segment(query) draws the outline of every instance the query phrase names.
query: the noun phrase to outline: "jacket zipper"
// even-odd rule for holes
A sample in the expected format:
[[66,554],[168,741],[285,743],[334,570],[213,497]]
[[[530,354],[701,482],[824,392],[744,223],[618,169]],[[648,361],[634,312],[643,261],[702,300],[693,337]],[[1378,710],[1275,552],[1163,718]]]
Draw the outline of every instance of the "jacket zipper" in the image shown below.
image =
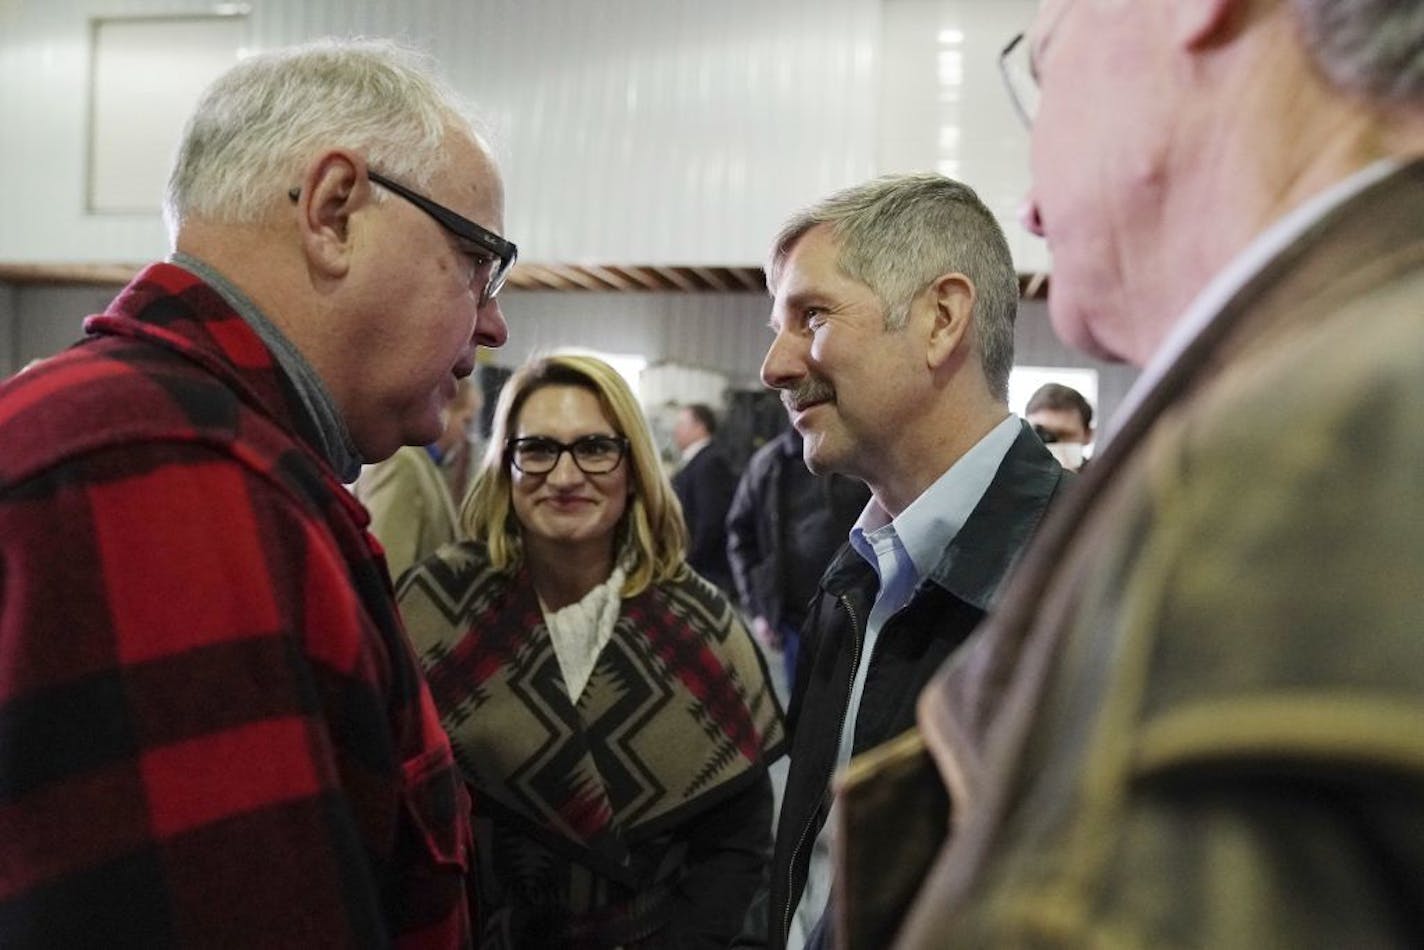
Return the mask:
[[[851,675],[836,734],[838,747],[848,714],[861,652],[863,641],[858,619],[846,595],[839,595],[838,600],[849,616],[854,634],[854,648]],[[789,940],[790,922],[799,900],[793,902],[791,892],[794,879],[796,861],[814,823],[814,811],[812,817],[804,824],[791,855],[788,870],[787,890],[788,900],[783,915],[783,925],[780,944],[784,947]],[[832,776],[828,775],[826,781],[827,791],[823,803],[830,798],[829,783]]]

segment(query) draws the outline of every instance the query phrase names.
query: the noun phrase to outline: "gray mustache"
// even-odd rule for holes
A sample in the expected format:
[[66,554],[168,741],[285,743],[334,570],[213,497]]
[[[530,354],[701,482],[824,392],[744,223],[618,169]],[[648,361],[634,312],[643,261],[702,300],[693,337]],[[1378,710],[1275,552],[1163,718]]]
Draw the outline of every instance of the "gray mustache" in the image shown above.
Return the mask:
[[796,411],[810,404],[827,401],[834,398],[834,388],[827,382],[821,379],[813,378],[808,378],[793,388],[783,391],[781,398],[788,411]]

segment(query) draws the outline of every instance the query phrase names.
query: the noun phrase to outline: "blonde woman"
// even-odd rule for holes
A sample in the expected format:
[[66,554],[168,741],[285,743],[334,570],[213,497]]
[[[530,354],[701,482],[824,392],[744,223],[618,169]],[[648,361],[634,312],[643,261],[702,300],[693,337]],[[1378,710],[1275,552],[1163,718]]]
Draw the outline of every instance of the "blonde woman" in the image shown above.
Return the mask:
[[473,798],[477,860],[471,873],[481,945],[487,947],[725,947],[737,933],[766,863],[770,843],[772,794],[765,766],[782,752],[783,728],[764,665],[738,615],[720,593],[686,566],[683,520],[636,400],[613,368],[592,356],[559,354],[533,360],[514,373],[499,399],[492,440],[462,514],[469,541],[446,547],[405,576],[399,592],[401,608]]

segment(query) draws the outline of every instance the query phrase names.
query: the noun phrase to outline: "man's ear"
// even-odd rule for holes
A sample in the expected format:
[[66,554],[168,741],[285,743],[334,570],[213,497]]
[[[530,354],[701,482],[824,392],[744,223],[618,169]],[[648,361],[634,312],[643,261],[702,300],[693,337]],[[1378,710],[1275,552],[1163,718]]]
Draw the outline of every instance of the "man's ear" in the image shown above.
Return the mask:
[[942,275],[933,281],[927,290],[929,302],[932,308],[932,322],[928,339],[927,360],[930,367],[937,369],[945,365],[966,342],[972,319],[976,293],[973,283],[964,275],[956,272]]
[[1238,22],[1244,10],[1244,0],[1176,0],[1171,5],[1172,30],[1177,43],[1183,48],[1191,50],[1201,50],[1209,47],[1231,35],[1233,25]]
[[328,277],[343,277],[350,265],[352,215],[371,200],[371,185],[366,176],[364,159],[346,150],[333,150],[321,155],[309,165],[296,199],[302,245],[311,268]]

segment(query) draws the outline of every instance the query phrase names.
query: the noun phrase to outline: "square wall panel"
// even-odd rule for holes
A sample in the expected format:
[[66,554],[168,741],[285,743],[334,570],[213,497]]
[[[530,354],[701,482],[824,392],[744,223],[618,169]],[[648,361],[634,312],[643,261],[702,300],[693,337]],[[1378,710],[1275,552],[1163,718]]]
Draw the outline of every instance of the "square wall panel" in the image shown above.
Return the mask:
[[239,59],[248,26],[244,15],[112,18],[91,21],[91,82],[86,209],[89,213],[129,213],[152,214],[160,211],[167,179],[184,123],[207,85]]

